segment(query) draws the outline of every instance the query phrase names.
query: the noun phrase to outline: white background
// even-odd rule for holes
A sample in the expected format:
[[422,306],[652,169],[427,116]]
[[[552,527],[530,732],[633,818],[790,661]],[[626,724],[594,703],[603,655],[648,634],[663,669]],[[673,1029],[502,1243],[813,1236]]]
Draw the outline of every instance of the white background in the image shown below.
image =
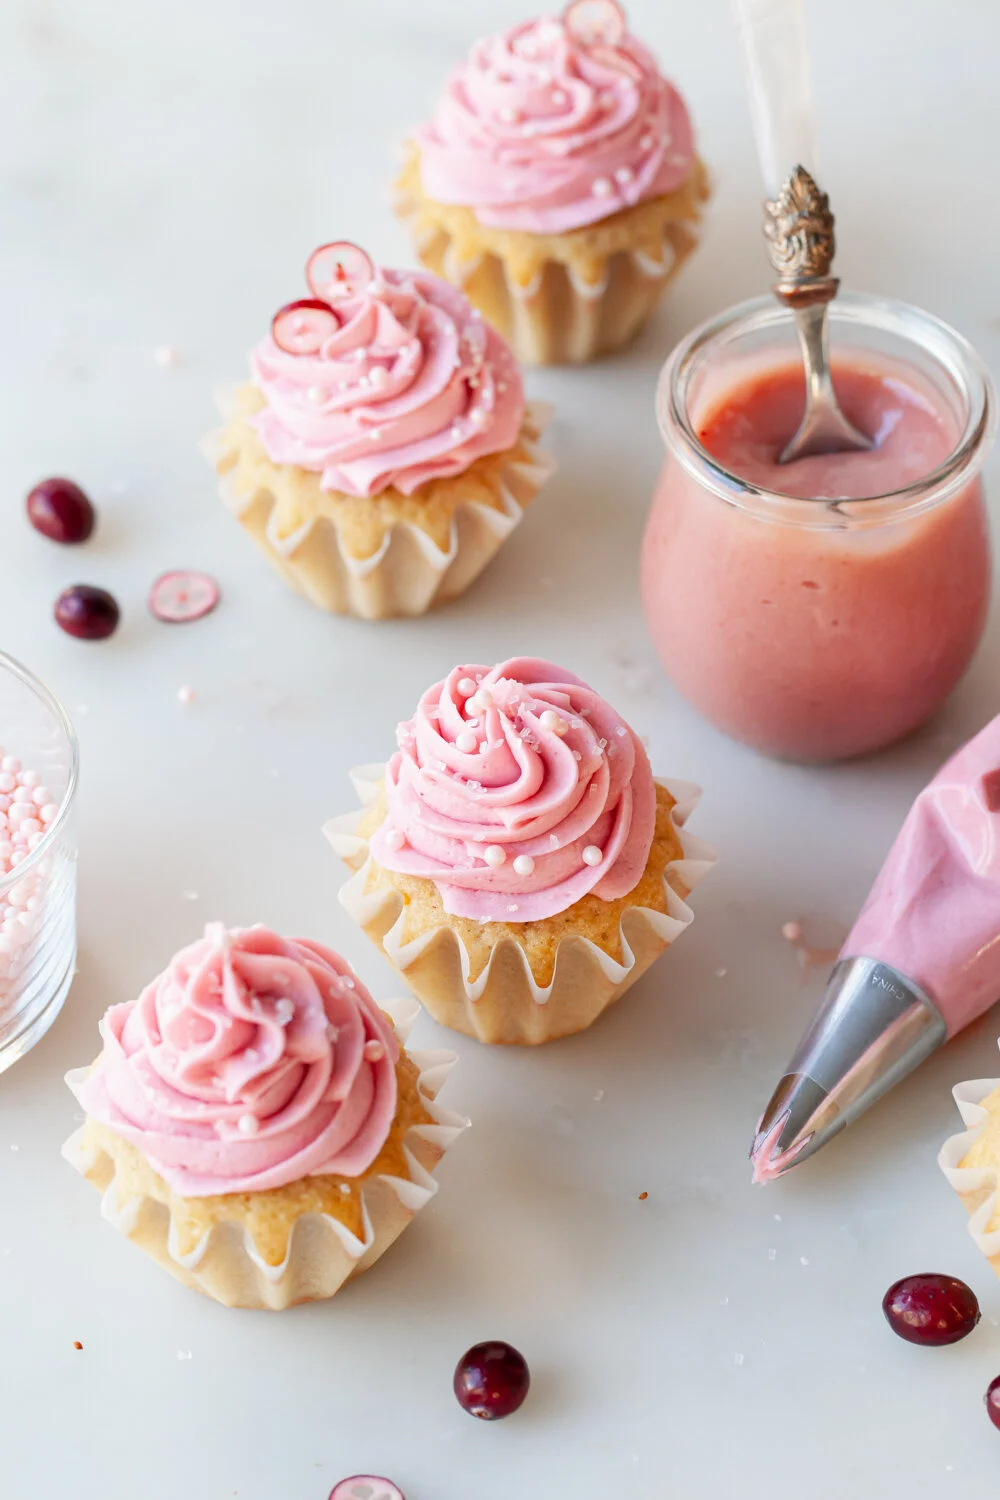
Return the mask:
[[[301,294],[304,258],[323,239],[351,237],[389,265],[408,256],[386,201],[394,141],[427,110],[446,70],[477,34],[523,16],[523,0],[64,0],[5,0],[0,19],[0,448],[4,523],[0,567],[0,644],[30,664],[65,701],[82,735],[80,975],[60,1022],[30,1057],[0,1079],[0,1493],[8,1500],[325,1500],[333,1481],[362,1469],[394,1475],[410,1500],[614,1500],[995,1496],[1000,1450],[981,1395],[1000,1367],[1000,1294],[933,1159],[957,1121],[948,1092],[955,1080],[997,1072],[995,1014],[976,1027],[813,1163],[768,1190],[750,1190],[746,1153],[753,1125],[822,987],[819,972],[803,985],[780,925],[800,917],[818,942],[845,931],[913,795],[947,752],[1000,708],[995,635],[946,713],[910,744],[865,764],[811,771],[763,762],[702,726],[657,671],[636,604],[636,552],[660,453],[651,400],[657,367],[676,338],[705,315],[768,284],[757,228],[759,189],[735,43],[725,0],[633,0],[631,18],[687,94],[717,186],[705,243],[660,316],[625,357],[585,370],[532,373],[529,391],[555,401],[558,475],[473,593],[438,617],[376,626],[324,617],[284,590],[223,510],[196,441],[213,422],[212,389],[237,377],[278,305]],[[462,658],[485,664],[520,651],[547,655],[585,675],[651,737],[655,768],[707,788],[694,827],[721,847],[724,862],[698,895],[695,927],[615,1011],[584,1037],[535,1052],[486,1051],[466,1040],[445,1100],[476,1120],[442,1168],[440,1195],[381,1265],[335,1301],[276,1316],[226,1311],[177,1286],[100,1220],[97,1197],[58,1157],[75,1112],[61,1074],[93,1056],[103,1008],[132,996],[208,918],[265,923],[342,947],[379,996],[400,987],[336,904],[341,873],[318,825],[351,803],[347,766],[384,755],[421,689]],[[844,0],[810,7],[825,182],[839,216],[840,274],[853,286],[915,300],[952,322],[1000,364],[1000,274],[997,270],[1000,14],[993,0]],[[897,1276],[933,1267],[967,1277],[988,1315],[976,1336],[956,1349],[927,1353],[896,1342],[881,1321],[880,1296]],[[449,1390],[455,1358],[481,1337],[507,1337],[529,1357],[536,1385],[520,1417],[490,1428],[461,1414]],[[24,491],[53,471],[76,477],[100,506],[100,532],[80,554],[49,545],[23,522]],[[145,613],[152,576],[179,564],[207,567],[222,580],[224,604],[201,624],[168,629]],[[50,618],[55,593],[81,579],[112,588],[125,618],[112,643],[88,646],[60,635]],[[155,347],[177,347],[179,367],[157,368]],[[424,1020],[417,1039],[440,1046],[444,1034]]]

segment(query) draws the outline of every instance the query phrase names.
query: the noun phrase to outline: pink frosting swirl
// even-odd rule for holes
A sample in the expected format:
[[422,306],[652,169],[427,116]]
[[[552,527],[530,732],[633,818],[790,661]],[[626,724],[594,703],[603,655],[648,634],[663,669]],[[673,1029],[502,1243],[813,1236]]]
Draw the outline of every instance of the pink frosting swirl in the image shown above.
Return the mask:
[[398,1043],[390,1023],[346,963],[331,951],[306,940],[285,940],[263,927],[229,931],[214,923],[200,941],[181,951],[135,1001],[110,1007],[101,1023],[104,1053],[81,1089],[81,1103],[88,1114],[135,1144],[174,1191],[190,1197],[273,1189],[308,1176],[331,1174],[356,1177],[369,1167],[386,1141],[396,1111]]
[[692,128],[683,98],[660,73],[652,55],[626,32],[615,43],[578,36],[565,17],[522,23],[503,35],[477,41],[466,61],[455,69],[429,123],[417,132],[422,183],[430,198],[471,207],[483,225],[535,233],[559,233],[595,222],[625,207],[674,190],[686,179],[693,162]]
[[644,872],[655,828],[656,792],[646,752],[632,730],[599,695],[575,676],[545,661],[520,657],[489,668],[461,666],[423,695],[414,718],[398,727],[399,748],[385,773],[389,815],[370,841],[375,860],[386,869],[433,879],[448,912],[473,919],[523,923],[561,913],[589,892],[608,901],[629,893]]
[[509,449],[517,440],[524,412],[523,382],[514,355],[500,335],[483,322],[460,291],[428,273],[383,269],[371,283],[335,304],[339,325],[314,356],[281,350],[269,334],[252,353],[252,375],[267,404],[252,420],[272,461],[321,473],[321,487],[357,496],[374,496],[392,485],[409,495],[425,482],[462,473],[480,456]]

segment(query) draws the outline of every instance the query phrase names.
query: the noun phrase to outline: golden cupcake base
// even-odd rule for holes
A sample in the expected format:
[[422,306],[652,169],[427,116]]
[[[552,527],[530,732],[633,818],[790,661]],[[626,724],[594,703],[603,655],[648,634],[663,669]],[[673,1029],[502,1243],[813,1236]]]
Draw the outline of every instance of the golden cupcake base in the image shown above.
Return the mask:
[[[102,1216],[177,1280],[226,1306],[279,1311],[303,1302],[327,1299],[380,1258],[438,1190],[432,1171],[468,1122],[437,1105],[436,1096],[455,1061],[453,1053],[402,1053],[400,1063],[400,1098],[395,1123],[382,1153],[361,1178],[311,1177],[275,1190],[195,1199],[175,1194],[133,1144],[90,1118],[63,1146],[64,1158],[101,1192]],[[387,1004],[402,1043],[418,1011],[412,1001]],[[71,1088],[82,1083],[89,1069],[67,1075]]]
[[485,927],[445,914],[433,882],[395,876],[375,864],[367,840],[379,823],[384,766],[370,766],[351,773],[363,807],[328,823],[323,831],[353,874],[340,892],[341,903],[438,1023],[487,1043],[537,1045],[585,1030],[629,988],[694,920],[686,898],[714,864],[714,851],[683,828],[700,795],[699,789],[686,783],[658,783],[658,827],[646,873],[629,896],[609,904],[590,896],[547,922],[517,924],[489,923]]
[[245,385],[218,398],[226,426],[206,438],[203,449],[219,475],[223,501],[289,585],[324,611],[372,620],[419,615],[462,594],[496,554],[556,465],[537,446],[550,410],[540,402],[527,406],[518,439],[508,451],[479,459],[461,474],[428,483],[409,496],[393,488],[369,498],[322,490],[318,474],[294,466],[273,464],[249,419],[264,403],[255,386]]
[[443,204],[423,195],[417,150],[412,150],[397,185],[396,210],[412,231],[420,260],[427,269],[458,286],[510,344],[523,364],[583,363],[624,346],[634,337],[696,246],[703,207],[709,196],[708,173],[697,157],[687,180],[675,191],[625,209],[593,224],[561,234],[541,235],[484,227],[468,207]]

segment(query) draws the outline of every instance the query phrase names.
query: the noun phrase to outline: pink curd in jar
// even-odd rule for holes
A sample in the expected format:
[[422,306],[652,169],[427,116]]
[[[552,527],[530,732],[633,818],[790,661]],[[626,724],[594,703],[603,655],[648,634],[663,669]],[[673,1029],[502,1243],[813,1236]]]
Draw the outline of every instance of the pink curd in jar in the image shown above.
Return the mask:
[[[871,452],[815,456],[781,466],[777,457],[798,426],[804,406],[804,377],[798,362],[734,368],[731,382],[724,373],[690,419],[698,445],[731,475],[771,494],[759,497],[735,484],[730,503],[698,480],[668,447],[646,529],[642,560],[642,599],[652,639],[674,683],[698,711],[726,733],[772,756],[804,761],[830,760],[872,751],[914,730],[954,688],[970,663],[985,626],[990,584],[989,538],[981,485],[975,477],[945,498],[918,509],[911,494],[894,502],[884,497],[922,482],[950,458],[961,438],[963,424],[932,385],[904,362],[859,353],[833,363],[834,382],[843,410],[853,423],[876,440]],[[859,501],[837,509],[821,500]]]

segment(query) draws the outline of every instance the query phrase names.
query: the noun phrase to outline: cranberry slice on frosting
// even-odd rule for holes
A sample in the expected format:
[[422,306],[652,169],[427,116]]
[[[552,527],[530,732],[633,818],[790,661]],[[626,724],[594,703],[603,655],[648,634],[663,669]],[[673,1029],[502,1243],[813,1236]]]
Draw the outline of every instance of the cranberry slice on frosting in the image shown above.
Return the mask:
[[358,294],[374,279],[375,271],[372,261],[361,248],[349,242],[333,242],[320,247],[311,254],[306,269],[306,278],[314,296],[332,302]]
[[280,309],[272,319],[271,332],[275,343],[283,352],[294,355],[313,355],[319,352],[327,338],[337,331],[340,326],[340,319],[327,302],[317,298],[293,301]]
[[563,19],[567,28],[577,41],[588,46],[600,43],[612,47],[618,46],[626,34],[626,22],[624,13],[615,0],[572,0],[563,13]]

